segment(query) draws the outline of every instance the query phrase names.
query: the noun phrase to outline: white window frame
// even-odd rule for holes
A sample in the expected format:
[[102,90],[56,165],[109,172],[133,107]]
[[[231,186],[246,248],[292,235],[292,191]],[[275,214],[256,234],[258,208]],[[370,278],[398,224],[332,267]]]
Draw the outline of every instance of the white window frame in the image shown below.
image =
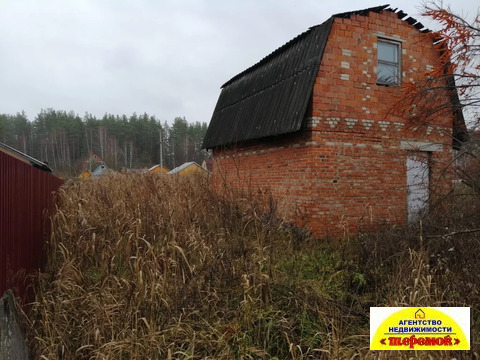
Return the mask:
[[[377,43],[377,85],[393,86],[401,84],[401,55],[402,53],[401,42],[383,38],[378,38]],[[382,43],[391,45],[395,45],[397,49],[397,61],[393,62],[385,60],[379,59],[379,48]],[[382,65],[391,66],[396,67],[396,77],[394,82],[380,81],[379,77],[379,70]]]

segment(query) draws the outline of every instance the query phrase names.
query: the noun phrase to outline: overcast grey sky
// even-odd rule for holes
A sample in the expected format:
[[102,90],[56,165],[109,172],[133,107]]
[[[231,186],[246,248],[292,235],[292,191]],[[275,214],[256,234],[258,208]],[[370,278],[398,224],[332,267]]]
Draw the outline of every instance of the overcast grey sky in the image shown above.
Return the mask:
[[[14,114],[24,110],[31,121],[42,108],[73,111],[83,117],[86,111],[98,117],[106,113],[130,115],[134,112],[155,115],[158,120],[171,122],[176,116],[185,116],[188,121],[209,122],[222,84],[311,26],[320,24],[333,14],[386,4],[377,0],[350,0],[336,1],[314,0],[39,0],[0,0],[0,113]],[[402,0],[390,4],[401,9],[426,24],[419,16],[422,1]],[[474,15],[478,8],[478,0],[456,0],[452,6],[453,10]]]

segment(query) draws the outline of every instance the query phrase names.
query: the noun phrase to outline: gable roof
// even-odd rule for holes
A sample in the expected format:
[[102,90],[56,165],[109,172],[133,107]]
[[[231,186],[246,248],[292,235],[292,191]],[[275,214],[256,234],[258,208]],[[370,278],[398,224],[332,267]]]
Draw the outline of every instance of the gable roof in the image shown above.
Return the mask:
[[108,168],[105,164],[101,164],[95,168],[91,173],[92,176],[97,176],[101,175],[108,170]]
[[399,18],[404,20],[422,32],[429,32],[423,25],[403,12],[392,9],[387,5],[383,5],[366,9],[336,14],[320,25],[314,26],[296,37],[251,67],[240,73],[224,84],[203,142],[203,148],[213,148],[219,146],[239,143],[246,141],[298,131],[302,127],[314,84],[333,22],[335,17],[348,18],[354,15],[368,16],[370,12],[378,13],[384,10],[396,13]]
[[0,142],[0,151],[1,151],[17,159],[33,166],[41,170],[48,172],[53,172],[53,170],[49,167],[47,163],[38,160],[5,144]]

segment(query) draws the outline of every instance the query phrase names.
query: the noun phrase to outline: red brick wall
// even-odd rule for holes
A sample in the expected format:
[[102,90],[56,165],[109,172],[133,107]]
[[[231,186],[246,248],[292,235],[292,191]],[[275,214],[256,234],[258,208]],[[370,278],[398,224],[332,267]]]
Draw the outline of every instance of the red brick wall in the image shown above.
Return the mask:
[[300,133],[286,135],[226,151],[214,151],[214,178],[217,183],[224,181],[230,186],[253,190],[268,187],[277,198],[287,217],[301,223],[305,219],[312,230],[320,237],[330,236],[334,237],[369,230],[379,225],[404,223],[407,215],[406,163],[407,149],[415,147],[405,141],[423,142],[436,145],[428,148],[431,152],[431,188],[434,198],[448,190],[451,183],[451,176],[445,176],[445,168],[451,159],[451,118],[437,119],[437,123],[417,127],[390,113],[393,102],[400,93],[400,87],[387,87],[376,84],[376,45],[379,37],[398,40],[401,44],[401,66],[403,82],[416,78],[435,64],[437,55],[429,38],[389,11],[367,16],[353,16],[349,19],[335,19],[314,87],[307,129]]

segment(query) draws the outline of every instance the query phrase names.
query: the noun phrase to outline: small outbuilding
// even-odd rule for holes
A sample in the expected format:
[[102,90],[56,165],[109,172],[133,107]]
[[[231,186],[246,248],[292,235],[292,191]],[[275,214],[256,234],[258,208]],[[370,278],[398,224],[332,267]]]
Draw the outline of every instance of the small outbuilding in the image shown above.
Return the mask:
[[62,184],[63,180],[55,176],[48,164],[31,157],[7,145],[0,143],[0,294],[10,288],[16,296],[22,296],[24,289],[24,279],[27,274],[40,268],[45,260],[45,243],[49,230],[46,216],[53,205],[53,196]]

